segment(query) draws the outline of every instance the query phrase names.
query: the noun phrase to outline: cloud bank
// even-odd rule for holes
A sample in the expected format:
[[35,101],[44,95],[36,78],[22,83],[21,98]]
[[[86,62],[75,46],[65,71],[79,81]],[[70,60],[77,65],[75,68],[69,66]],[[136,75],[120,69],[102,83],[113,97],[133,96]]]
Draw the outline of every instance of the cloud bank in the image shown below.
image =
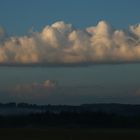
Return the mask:
[[42,31],[38,32],[33,32],[25,36],[13,36],[9,37],[6,33],[4,29],[0,26],[0,64],[8,64],[15,65],[19,64],[23,65],[34,64],[45,64],[43,65],[52,64],[77,64],[92,63],[90,64],[99,63],[118,63],[122,62],[123,63],[140,62],[140,24],[131,26],[126,30],[119,30],[111,27],[108,23],[104,21],[100,21],[96,26],[88,27],[84,29],[76,29],[73,25],[64,23],[65,22],[61,21],[55,23],[51,25],[47,25]]

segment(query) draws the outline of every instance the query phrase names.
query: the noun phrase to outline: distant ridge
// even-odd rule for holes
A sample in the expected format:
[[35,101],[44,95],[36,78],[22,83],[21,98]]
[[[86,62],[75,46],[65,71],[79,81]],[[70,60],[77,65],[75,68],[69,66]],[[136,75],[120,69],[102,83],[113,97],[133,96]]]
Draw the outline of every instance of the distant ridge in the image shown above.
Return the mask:
[[65,111],[70,112],[101,112],[114,114],[126,116],[133,116],[140,115],[140,105],[138,104],[129,104],[111,103],[96,103],[90,104],[72,105],[49,105],[51,104],[45,105],[41,105],[25,103],[18,103],[12,102],[10,103],[0,103],[0,115],[5,114],[27,114],[31,113],[44,112],[48,111],[58,113]]

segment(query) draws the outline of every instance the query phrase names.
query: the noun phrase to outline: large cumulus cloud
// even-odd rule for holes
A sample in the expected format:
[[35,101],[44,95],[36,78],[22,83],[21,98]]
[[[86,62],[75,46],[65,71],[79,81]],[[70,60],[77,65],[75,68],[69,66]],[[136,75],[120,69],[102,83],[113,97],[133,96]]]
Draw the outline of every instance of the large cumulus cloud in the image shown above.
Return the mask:
[[55,23],[51,25],[47,25],[42,31],[38,32],[33,32],[31,34],[24,36],[19,36],[21,37],[15,36],[7,37],[4,29],[0,27],[0,64],[46,64],[44,65],[51,64],[68,64],[97,63],[117,63],[124,62],[122,63],[131,62],[140,62],[140,24],[128,27],[128,30],[118,30],[111,27],[108,23],[104,21],[100,21],[96,26],[89,27],[85,29],[77,29],[70,24],[67,24],[62,21]]

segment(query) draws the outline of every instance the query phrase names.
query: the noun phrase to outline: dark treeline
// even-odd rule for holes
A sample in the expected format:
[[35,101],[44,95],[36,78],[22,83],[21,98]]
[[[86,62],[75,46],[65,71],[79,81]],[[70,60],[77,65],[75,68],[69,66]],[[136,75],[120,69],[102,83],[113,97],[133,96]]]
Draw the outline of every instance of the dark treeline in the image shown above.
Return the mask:
[[2,110],[6,110],[6,108],[8,112],[9,110],[13,111],[16,111],[17,108],[19,110],[26,109],[30,112],[30,110],[34,111],[43,112],[51,112],[55,113],[66,112],[101,112],[108,113],[125,116],[139,116],[140,114],[140,105],[121,104],[114,103],[106,104],[86,104],[74,106],[75,105],[49,105],[51,104],[45,105],[30,104],[26,103],[16,103],[13,102],[9,103],[0,103],[0,116]]
[[8,103],[0,103],[0,108],[5,108],[3,107],[8,108],[6,107],[13,108],[18,107],[29,108],[38,107],[42,107],[40,106],[35,104],[21,103],[10,102]]
[[[5,103],[7,104],[0,103],[0,126],[1,128],[6,127],[83,127],[104,128],[108,128],[106,127],[113,128],[140,128],[140,105],[114,104],[86,104],[78,106],[62,105],[41,105],[22,103]],[[16,110],[21,110],[21,111],[26,109],[30,110],[31,109],[32,111],[27,112],[29,113],[10,114],[6,115],[1,113],[3,110],[12,111],[12,112]],[[37,110],[36,112],[32,110]]]
[[10,102],[8,103],[0,103],[0,108],[33,108],[40,109],[44,109],[48,108],[46,109],[51,108],[51,109],[54,108],[58,108],[56,109],[61,108],[79,108],[80,106],[66,105],[49,105],[51,104],[43,105],[31,104],[22,102],[20,103]]

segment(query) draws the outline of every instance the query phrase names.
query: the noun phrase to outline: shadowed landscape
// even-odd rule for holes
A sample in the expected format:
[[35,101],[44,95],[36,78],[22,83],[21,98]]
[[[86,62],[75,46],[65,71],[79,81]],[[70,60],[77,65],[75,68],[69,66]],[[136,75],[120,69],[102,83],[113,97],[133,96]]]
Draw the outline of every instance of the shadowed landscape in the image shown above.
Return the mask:
[[39,140],[39,139],[44,140],[48,139],[51,140],[76,140],[80,139],[81,140],[101,140],[105,139],[112,140],[122,140],[126,139],[129,140],[136,139],[134,140],[139,139],[140,135],[140,130],[130,129],[80,129],[82,128],[76,129],[64,129],[60,128],[42,129],[28,129],[22,128],[24,129],[0,129],[0,138],[6,140],[12,139],[13,138],[16,140]]
[[[95,139],[99,140],[106,139],[112,139],[116,140],[120,139],[135,139],[140,137],[140,105],[116,104],[86,104],[78,106],[58,105],[41,105],[22,103],[17,104],[15,103],[8,103],[4,104],[0,103],[0,139],[9,139],[11,138],[25,140],[36,140],[41,139],[41,140],[45,139],[54,140],[76,140],[78,139],[83,140],[87,139],[90,140]],[[6,112],[2,112],[3,108]]]

